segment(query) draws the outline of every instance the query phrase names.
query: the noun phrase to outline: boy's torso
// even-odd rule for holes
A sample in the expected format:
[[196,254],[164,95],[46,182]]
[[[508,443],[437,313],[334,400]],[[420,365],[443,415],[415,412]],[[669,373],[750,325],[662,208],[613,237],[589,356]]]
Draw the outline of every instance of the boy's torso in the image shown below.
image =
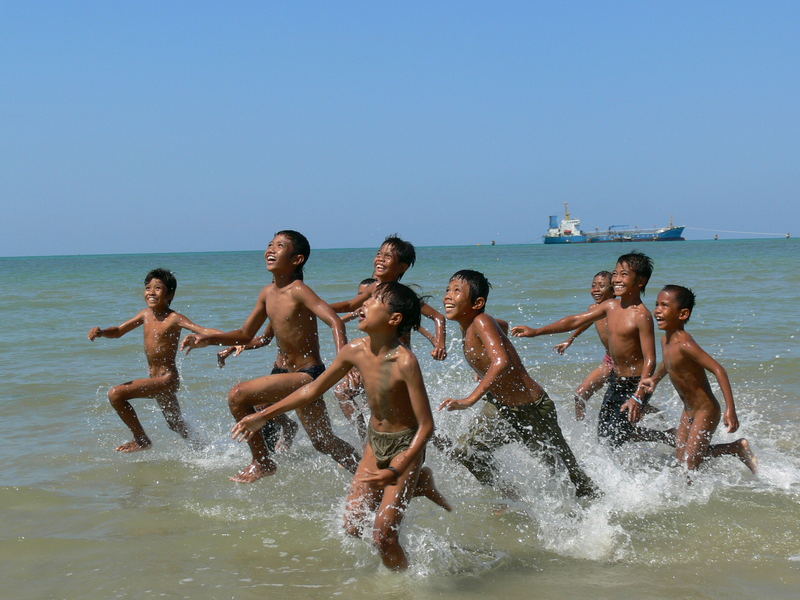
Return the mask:
[[295,297],[296,288],[306,285],[300,281],[296,281],[280,289],[273,284],[265,287],[265,312],[272,325],[279,353],[276,363],[279,367],[294,370],[321,363],[316,315]]
[[641,302],[623,307],[619,300],[614,300],[607,312],[607,349],[615,364],[615,369],[618,375],[624,377],[641,376],[644,357],[641,344],[640,329],[643,320],[647,320],[650,313]]
[[147,358],[151,376],[162,376],[166,374],[177,374],[175,359],[177,352],[181,328],[178,324],[178,313],[172,311],[162,316],[157,316],[150,310],[145,310],[143,318],[143,329],[145,353]]
[[688,333],[682,331],[676,335],[674,334],[669,342],[665,341],[662,344],[662,358],[672,383],[684,404],[684,410],[690,413],[701,410],[720,411],[720,406],[711,389],[710,383],[703,367],[692,357],[682,351],[682,345],[694,342]]

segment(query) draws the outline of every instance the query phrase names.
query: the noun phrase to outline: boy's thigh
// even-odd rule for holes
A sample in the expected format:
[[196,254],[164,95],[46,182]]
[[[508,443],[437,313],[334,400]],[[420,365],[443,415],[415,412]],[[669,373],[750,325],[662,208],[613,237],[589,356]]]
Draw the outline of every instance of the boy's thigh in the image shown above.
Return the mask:
[[562,433],[558,423],[555,405],[546,392],[543,397],[537,402],[509,409],[509,420],[517,436],[526,444],[546,442],[562,437]]
[[173,377],[154,377],[137,379],[114,386],[113,391],[118,394],[127,399],[138,398],[158,398],[163,396],[174,395],[179,386],[178,380]]
[[254,404],[273,404],[313,380],[307,373],[296,373],[283,373],[264,376],[237,384],[234,388],[241,396]]
[[484,406],[478,416],[474,419],[466,433],[459,437],[453,449],[453,454],[457,457],[466,456],[475,452],[490,452],[512,441],[512,432],[497,407],[488,401],[483,401]]
[[684,450],[687,455],[703,455],[707,453],[711,438],[719,422],[719,415],[712,413],[696,413],[693,417],[686,436]]
[[423,460],[423,457],[418,457],[414,462],[394,484],[384,488],[374,523],[374,529],[385,535],[396,534],[397,528],[403,517],[416,486]]
[[365,513],[368,510],[374,510],[378,505],[381,499],[382,494],[382,490],[378,489],[363,481],[362,478],[372,472],[376,472],[378,469],[374,454],[368,444],[364,451],[364,455],[359,463],[356,471],[351,482],[346,502],[345,513],[345,518],[347,519],[357,514]]

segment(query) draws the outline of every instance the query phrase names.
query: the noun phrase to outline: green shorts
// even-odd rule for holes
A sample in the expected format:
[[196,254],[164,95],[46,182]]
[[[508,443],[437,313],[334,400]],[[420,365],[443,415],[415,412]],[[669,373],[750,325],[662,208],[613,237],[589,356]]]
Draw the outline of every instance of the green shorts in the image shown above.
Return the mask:
[[375,430],[369,425],[368,430],[367,438],[370,445],[376,458],[377,465],[379,469],[384,469],[388,467],[395,456],[408,449],[417,433],[417,429],[407,429],[395,432],[380,432]]

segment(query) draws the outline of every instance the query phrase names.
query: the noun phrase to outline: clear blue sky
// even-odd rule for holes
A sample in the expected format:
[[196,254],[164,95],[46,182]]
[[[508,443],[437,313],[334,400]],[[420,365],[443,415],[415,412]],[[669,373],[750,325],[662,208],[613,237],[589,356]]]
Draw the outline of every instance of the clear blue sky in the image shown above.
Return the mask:
[[[800,3],[794,2],[383,2],[25,2],[4,2],[0,8],[0,200],[3,204],[0,255],[232,250],[261,248],[277,228],[296,228],[307,234],[314,247],[370,247],[395,230],[419,245],[539,242],[550,214],[561,214],[565,200],[586,226],[677,224],[709,229],[800,234],[800,70]],[[691,239],[710,237],[712,232],[686,230]]]

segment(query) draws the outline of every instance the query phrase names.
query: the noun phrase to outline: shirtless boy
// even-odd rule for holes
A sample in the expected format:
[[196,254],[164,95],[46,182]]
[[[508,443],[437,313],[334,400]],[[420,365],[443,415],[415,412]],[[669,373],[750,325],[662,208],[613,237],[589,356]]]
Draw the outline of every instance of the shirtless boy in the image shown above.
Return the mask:
[[641,377],[649,377],[655,368],[656,356],[652,316],[641,300],[641,296],[652,273],[652,259],[639,252],[632,252],[619,257],[611,280],[616,297],[591,306],[586,313],[565,317],[552,324],[536,329],[525,326],[512,327],[512,336],[529,337],[570,331],[603,319],[607,320],[608,350],[614,364],[600,411],[598,425],[598,435],[615,447],[629,441],[660,441],[674,446],[674,437],[671,432],[651,430],[635,425],[641,418],[643,405],[649,399],[635,396]]
[[485,397],[484,409],[463,440],[451,451],[451,455],[465,465],[482,484],[491,485],[495,482],[496,472],[493,455],[495,449],[512,441],[521,441],[528,449],[537,454],[541,453],[552,470],[557,455],[562,460],[575,487],[577,496],[598,496],[598,491],[591,480],[580,468],[560,429],[554,404],[542,387],[529,375],[514,347],[495,319],[484,312],[490,287],[489,282],[482,273],[471,270],[460,270],[451,277],[444,298],[445,317],[460,324],[463,336],[464,357],[479,377],[478,385],[468,397],[460,399],[446,398],[439,406],[439,410],[462,410],[471,407]]
[[652,377],[641,379],[639,393],[652,393],[660,380],[667,374],[683,402],[684,406],[676,436],[676,458],[691,470],[695,470],[708,456],[735,455],[755,474],[757,467],[757,461],[746,439],[742,438],[733,442],[710,445],[711,438],[719,423],[721,415],[720,406],[710,387],[705,371],[711,371],[717,379],[726,402],[726,409],[722,419],[730,434],[739,428],[730,382],[725,369],[699,346],[685,328],[694,307],[695,295],[690,289],[676,285],[666,285],[658,295],[654,315],[658,326],[665,334],[661,342],[663,360]]
[[436,489],[429,469],[423,467],[426,444],[434,428],[429,402],[418,362],[411,350],[401,342],[420,323],[421,301],[411,289],[397,282],[379,283],[372,296],[359,308],[359,328],[368,335],[352,342],[341,350],[328,370],[317,379],[272,406],[240,420],[232,430],[233,438],[251,441],[267,420],[292,409],[299,409],[321,395],[354,368],[361,371],[371,413],[368,438],[363,457],[353,478],[347,500],[344,525],[348,534],[360,537],[362,523],[369,512],[377,509],[372,534],[384,565],[393,570],[405,570],[409,563],[399,541],[399,526],[412,495],[424,495],[449,510],[449,505]]
[[88,332],[88,339],[92,341],[99,337],[118,338],[139,326],[144,325],[144,346],[149,368],[150,377],[131,381],[111,388],[108,393],[109,400],[119,416],[132,432],[134,439],[119,446],[115,450],[122,452],[133,452],[143,450],[151,446],[152,442],[146,434],[138,417],[129,401],[135,398],[151,398],[157,401],[170,428],[185,439],[189,439],[189,431],[181,413],[176,394],[180,384],[180,378],[175,361],[181,328],[198,333],[211,333],[219,330],[200,327],[183,315],[172,310],[170,305],[177,287],[177,280],[169,270],[155,269],[147,274],[144,280],[144,297],[147,307],[131,319],[116,327],[105,328],[95,327]]
[[[286,230],[277,232],[265,251],[266,268],[273,275],[273,282],[261,290],[254,309],[240,328],[229,332],[206,335],[187,335],[181,346],[188,351],[210,345],[236,345],[250,342],[263,323],[270,318],[278,346],[278,353],[272,374],[238,384],[231,389],[228,396],[229,409],[237,421],[254,412],[256,406],[271,404],[316,378],[324,371],[319,349],[317,317],[331,327],[337,351],[346,344],[344,325],[334,311],[303,282],[303,268],[310,254],[310,247],[305,236],[296,231]],[[330,456],[349,471],[354,471],[358,462],[355,450],[343,440],[334,435],[323,399],[317,396],[314,402],[298,411],[298,415],[315,449]],[[248,439],[253,461],[230,479],[241,483],[250,483],[275,472],[276,467],[263,436],[259,435]]]

